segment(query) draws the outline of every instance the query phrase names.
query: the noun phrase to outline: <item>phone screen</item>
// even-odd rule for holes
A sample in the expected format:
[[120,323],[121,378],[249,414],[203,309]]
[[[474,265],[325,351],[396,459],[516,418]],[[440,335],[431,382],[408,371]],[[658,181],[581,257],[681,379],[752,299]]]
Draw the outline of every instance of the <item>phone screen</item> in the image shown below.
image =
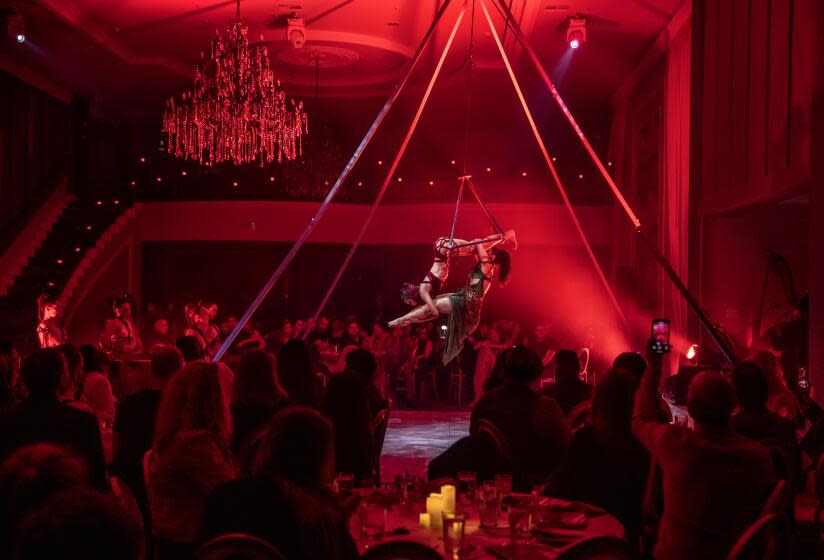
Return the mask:
[[670,344],[669,340],[670,336],[670,321],[666,319],[653,319],[651,333],[651,346],[652,350],[660,354],[666,353],[670,351]]

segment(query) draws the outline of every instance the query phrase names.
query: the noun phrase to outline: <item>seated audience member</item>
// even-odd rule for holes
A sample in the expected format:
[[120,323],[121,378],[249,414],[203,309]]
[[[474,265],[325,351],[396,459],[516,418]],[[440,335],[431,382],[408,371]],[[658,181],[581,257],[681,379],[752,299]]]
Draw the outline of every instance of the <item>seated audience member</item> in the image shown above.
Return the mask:
[[299,340],[290,340],[281,347],[277,357],[277,373],[280,384],[286,392],[291,403],[298,405],[319,408],[323,397],[323,385],[312,370],[310,353],[305,343]]
[[61,402],[59,398],[61,383],[66,377],[66,362],[60,350],[56,348],[37,350],[24,361],[21,376],[28,392],[28,397],[9,413],[0,420],[0,459],[6,458],[18,448],[37,443],[51,443],[67,446],[81,456],[87,463],[91,482],[101,488],[105,487],[105,467],[100,429],[95,415]]
[[476,396],[476,403],[478,398],[484,394],[492,390],[503,386],[504,382],[503,374],[504,370],[504,364],[506,363],[507,357],[515,347],[510,347],[502,350],[498,355],[489,377],[484,382],[482,388],[482,394]]
[[332,377],[328,383],[325,403],[323,410],[334,426],[335,450],[335,463],[338,471],[354,473],[359,484],[365,484],[372,481],[376,471],[375,443],[372,428],[372,421],[379,408],[385,408],[385,402],[377,395],[369,396],[376,368],[375,356],[364,350],[354,349],[347,355],[345,371]]
[[79,347],[80,354],[82,355],[83,367],[83,375],[86,376],[92,373],[96,373],[108,378],[111,364],[111,359],[103,352],[98,348],[92,345],[87,344]]
[[521,344],[507,353],[502,373],[503,385],[486,393],[473,407],[470,424],[470,435],[478,435],[483,420],[489,422],[500,431],[511,454],[513,484],[516,489],[530,491],[533,485],[545,482],[548,477],[563,461],[570,439],[570,431],[561,410],[555,401],[532,390],[529,385],[541,376],[543,365],[539,356]]
[[113,426],[113,461],[111,471],[122,478],[139,498],[145,498],[146,491],[143,480],[142,467],[144,455],[152,446],[156,418],[163,391],[174,373],[183,367],[183,355],[176,347],[167,345],[154,345],[150,351],[151,373],[149,388],[132,394],[124,398],[119,404]]
[[765,373],[768,381],[768,390],[767,409],[781,417],[795,421],[800,412],[798,400],[788,387],[778,359],[773,352],[762,350],[752,356],[751,361]]
[[278,382],[276,359],[271,353],[261,350],[251,350],[242,355],[234,381],[231,408],[233,428],[232,448],[244,472],[249,472],[251,465],[250,451],[254,450],[253,443],[269,424],[273,415],[287,405],[287,395]]
[[144,550],[138,520],[131,518],[114,497],[88,487],[79,486],[56,495],[41,508],[30,515],[22,522],[16,539],[14,556],[15,560],[47,560],[57,558],[75,558],[87,560],[137,560],[143,557]]
[[650,454],[632,433],[631,424],[637,382],[628,371],[614,369],[609,371],[596,387],[592,404],[592,423],[574,431],[566,461],[554,475],[547,489],[548,495],[573,500],[578,500],[598,505],[619,519],[625,527],[625,535],[631,543],[638,544],[641,530],[641,517],[650,461]]
[[56,347],[62,354],[66,362],[66,374],[61,382],[60,395],[60,400],[67,403],[74,403],[78,401],[83,386],[84,378],[84,370],[83,357],[77,346],[69,343],[65,343]]
[[779,477],[792,482],[794,489],[800,478],[801,454],[793,422],[767,410],[768,391],[769,393],[767,374],[752,362],[743,362],[737,365],[732,375],[732,380],[738,399],[739,409],[731,418],[731,426],[739,434],[762,444],[777,454],[779,459],[776,465],[776,470]]
[[579,378],[581,367],[577,354],[571,350],[559,350],[554,359],[556,366],[554,383],[548,383],[540,390],[543,394],[554,399],[558,404],[565,415],[579,404],[590,399],[592,394],[592,386]]
[[[647,361],[639,352],[625,352],[618,355],[615,359],[612,366],[613,369],[622,369],[631,373],[635,379],[638,386],[640,386],[643,375],[647,368]],[[668,423],[672,421],[672,413],[668,404],[664,399],[663,396],[659,396],[659,423]]]
[[153,532],[157,540],[160,559],[188,556],[196,539],[201,512],[207,497],[214,488],[238,475],[238,466],[228,446],[231,439],[231,421],[228,404],[220,384],[217,365],[196,360],[174,374],[164,392],[158,409],[153,446],[155,455],[149,467],[148,493]]
[[277,413],[270,424],[258,454],[252,478],[233,481],[223,485],[212,493],[205,508],[200,540],[234,531],[247,532],[268,540],[288,558],[297,560],[321,558],[333,560],[354,559],[358,557],[357,548],[349,532],[347,514],[336,496],[329,490],[335,471],[332,427],[329,421],[315,410],[302,407],[292,407]]
[[637,394],[633,419],[633,432],[649,450],[660,466],[663,474],[664,511],[653,555],[659,560],[724,559],[736,541],[757,518],[776,481],[769,451],[763,446],[735,433],[728,423],[735,404],[735,395],[732,386],[720,373],[706,371],[693,378],[688,390],[688,409],[695,426],[693,430],[681,424],[658,424],[659,400],[657,390],[661,374],[660,356],[651,354],[647,357],[650,364]]
[[65,448],[49,444],[38,444],[16,450],[0,467],[0,558],[11,558],[13,538],[19,524],[28,514],[42,506],[56,493],[73,487],[88,485],[88,474],[86,465],[81,458],[72,454]]
[[91,373],[85,377],[83,384],[83,390],[79,400],[83,404],[89,407],[98,419],[101,426],[111,427],[115,416],[116,402],[110,382],[106,377],[98,373]]
[[185,363],[189,363],[196,360],[200,360],[204,358],[204,354],[203,349],[198,339],[193,336],[183,335],[176,340],[175,345],[181,352]]

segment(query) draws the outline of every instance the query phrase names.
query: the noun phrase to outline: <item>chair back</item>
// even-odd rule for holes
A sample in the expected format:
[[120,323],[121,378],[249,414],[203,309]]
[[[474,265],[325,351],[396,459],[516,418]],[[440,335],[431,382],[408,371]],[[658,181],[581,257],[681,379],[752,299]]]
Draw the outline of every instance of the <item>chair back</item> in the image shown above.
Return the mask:
[[390,413],[390,408],[384,408],[376,416],[371,425],[374,445],[374,455],[373,462],[377,484],[380,484],[381,480],[380,473],[381,459],[382,449],[384,444]]
[[147,497],[149,492],[150,478],[150,469],[156,455],[155,451],[152,448],[146,451],[143,457],[142,466],[142,472],[144,485],[145,489],[146,487]]
[[580,366],[580,370],[579,377],[587,382],[591,382],[589,378],[590,377],[588,367],[589,366],[591,353],[589,348],[583,347],[578,352],[578,358]]
[[557,560],[635,560],[639,557],[631,545],[623,539],[615,537],[602,536],[600,537],[585,538],[574,542],[562,548],[557,557]]
[[511,464],[512,460],[512,451],[501,430],[492,422],[486,419],[480,419],[478,425],[479,433],[483,434],[490,438],[495,444],[501,455],[506,461],[506,462]]
[[767,514],[760,518],[742,534],[727,557],[727,560],[771,560],[779,556],[783,534],[786,529],[786,523],[784,518],[774,514]]
[[442,556],[432,548],[416,542],[406,541],[389,541],[377,545],[369,549],[361,558],[361,560],[442,560]]
[[590,423],[592,410],[592,402],[589,400],[577,404],[567,415],[567,420],[570,430],[574,430]]
[[194,557],[198,560],[287,560],[284,555],[268,542],[258,537],[243,533],[231,533],[216,537],[200,547]]
[[120,478],[112,475],[109,479],[109,483],[114,497],[134,523],[138,524],[141,533],[144,533],[144,522],[143,513],[139,504],[134,494],[125,482]]
[[760,514],[763,516],[770,514],[774,514],[778,515],[783,514],[784,498],[786,483],[785,481],[779,479],[763,507]]

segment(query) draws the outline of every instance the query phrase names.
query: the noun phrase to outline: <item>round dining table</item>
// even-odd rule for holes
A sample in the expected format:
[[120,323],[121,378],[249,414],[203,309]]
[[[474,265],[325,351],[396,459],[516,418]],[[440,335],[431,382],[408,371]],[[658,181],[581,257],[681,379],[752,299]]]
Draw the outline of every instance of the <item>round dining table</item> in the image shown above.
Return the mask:
[[[500,513],[497,526],[493,528],[481,527],[477,509],[466,504],[458,510],[466,516],[463,548],[457,557],[463,560],[495,559],[499,560],[554,559],[565,546],[584,538],[607,536],[622,538],[624,534],[624,527],[617,519],[600,508],[584,502],[575,502],[549,497],[536,498],[525,494],[511,494],[510,504],[530,502],[532,511],[538,513],[529,538],[513,542],[510,531],[508,514],[505,510]],[[416,542],[431,548],[445,558],[453,558],[446,555],[443,540],[443,530],[423,527],[419,524],[419,515],[425,508],[422,501],[415,501],[408,504],[393,505],[384,510],[385,520],[382,536],[366,539],[358,515],[354,515],[350,527],[361,553],[381,543],[395,540]]]

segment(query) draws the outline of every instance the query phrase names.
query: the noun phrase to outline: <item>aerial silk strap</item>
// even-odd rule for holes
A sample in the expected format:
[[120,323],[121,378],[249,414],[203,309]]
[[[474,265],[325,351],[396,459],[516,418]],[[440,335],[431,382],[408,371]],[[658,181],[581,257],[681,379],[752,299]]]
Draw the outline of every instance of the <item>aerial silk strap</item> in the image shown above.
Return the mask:
[[391,107],[399,96],[421,58],[424,51],[433,36],[438,25],[450,4],[452,0],[445,0],[426,32],[412,57],[410,67],[404,76],[391,93],[340,175],[302,233],[247,309],[241,317],[234,329],[230,332],[213,358],[213,362],[218,362],[232,344],[251,317],[280,278],[297,253],[312,233],[356,163],[369,143]]

